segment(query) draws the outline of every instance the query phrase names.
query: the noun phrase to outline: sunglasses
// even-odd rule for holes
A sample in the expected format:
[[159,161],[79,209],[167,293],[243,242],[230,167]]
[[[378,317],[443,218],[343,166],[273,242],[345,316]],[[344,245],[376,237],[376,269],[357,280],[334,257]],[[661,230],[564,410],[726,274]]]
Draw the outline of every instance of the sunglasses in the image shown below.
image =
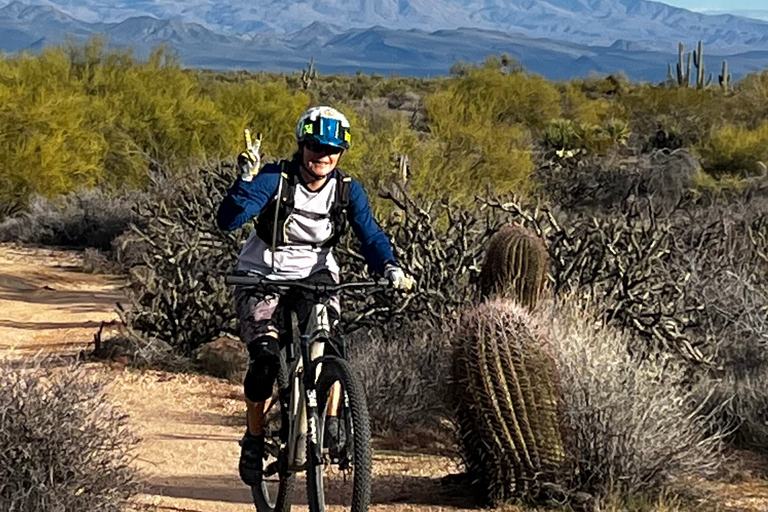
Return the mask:
[[333,155],[341,153],[344,149],[339,147],[334,146],[321,144],[317,142],[311,141],[313,142],[308,142],[304,145],[310,152],[326,155]]

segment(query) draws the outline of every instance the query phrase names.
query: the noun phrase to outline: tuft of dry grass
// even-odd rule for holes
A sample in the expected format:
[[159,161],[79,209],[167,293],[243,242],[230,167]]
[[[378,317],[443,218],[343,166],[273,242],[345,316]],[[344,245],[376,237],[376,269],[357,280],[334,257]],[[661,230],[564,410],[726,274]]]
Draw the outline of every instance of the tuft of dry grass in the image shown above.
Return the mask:
[[105,399],[104,386],[86,373],[83,365],[62,365],[51,358],[41,358],[21,365],[0,359],[0,510],[19,512],[63,511],[121,512],[128,500],[141,490],[137,475],[132,465],[134,449],[139,440],[127,429],[127,417]]
[[670,359],[663,358],[639,360],[627,351],[632,344],[629,334],[603,324],[594,304],[583,305],[572,296],[572,300],[550,301],[539,311],[539,327],[552,344],[563,392],[564,431],[570,467],[565,473],[568,487],[601,496],[622,495],[656,496],[681,478],[694,475],[707,477],[716,474],[722,463],[722,431],[711,431],[710,418],[701,415],[693,392],[683,386],[684,372]]

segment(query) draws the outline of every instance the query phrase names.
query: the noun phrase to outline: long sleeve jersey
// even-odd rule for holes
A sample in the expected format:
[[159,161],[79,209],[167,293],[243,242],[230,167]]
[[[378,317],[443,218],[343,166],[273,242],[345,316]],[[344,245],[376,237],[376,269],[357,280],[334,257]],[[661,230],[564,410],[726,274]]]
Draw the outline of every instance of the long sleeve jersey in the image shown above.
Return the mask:
[[[258,236],[254,230],[243,247],[238,258],[238,270],[254,271],[275,279],[301,279],[321,270],[328,270],[338,276],[339,269],[331,247],[322,247],[323,243],[330,238],[333,228],[329,213],[334,202],[339,174],[335,169],[321,189],[314,191],[309,190],[300,178],[295,188],[293,210],[285,226],[286,244],[278,246],[273,253],[269,244]],[[259,216],[267,205],[276,195],[280,179],[280,166],[276,164],[266,164],[250,183],[237,179],[223,200],[217,213],[217,225],[224,230],[237,229],[250,220]],[[395,262],[390,241],[373,218],[367,196],[360,183],[352,179],[349,192],[348,221],[354,233],[360,241],[362,253],[370,267],[378,273],[383,273],[386,264]]]

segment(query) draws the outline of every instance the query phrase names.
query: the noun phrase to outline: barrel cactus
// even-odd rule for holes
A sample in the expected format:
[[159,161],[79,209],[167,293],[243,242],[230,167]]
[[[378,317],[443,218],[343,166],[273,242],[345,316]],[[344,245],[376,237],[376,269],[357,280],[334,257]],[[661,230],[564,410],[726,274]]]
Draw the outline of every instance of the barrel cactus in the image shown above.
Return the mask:
[[549,353],[546,341],[535,327],[534,319],[523,307],[508,299],[497,298],[483,303],[464,313],[456,338],[452,370],[452,393],[460,437],[460,448],[467,471],[479,496],[491,506],[513,498],[535,495],[539,483],[550,481],[565,458],[560,422],[558,381],[554,361]]
[[491,237],[479,278],[480,295],[484,298],[496,296],[514,299],[525,307],[532,308],[536,305],[545,284],[549,263],[549,256],[544,242],[533,232],[521,226],[512,224],[503,227]]

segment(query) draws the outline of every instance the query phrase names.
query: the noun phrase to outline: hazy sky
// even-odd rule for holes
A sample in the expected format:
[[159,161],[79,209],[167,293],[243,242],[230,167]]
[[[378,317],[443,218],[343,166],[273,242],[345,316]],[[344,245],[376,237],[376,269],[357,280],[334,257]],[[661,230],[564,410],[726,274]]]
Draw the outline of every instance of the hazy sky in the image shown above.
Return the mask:
[[660,0],[664,3],[689,9],[698,11],[713,10],[729,11],[734,10],[768,10],[768,3],[763,0]]

